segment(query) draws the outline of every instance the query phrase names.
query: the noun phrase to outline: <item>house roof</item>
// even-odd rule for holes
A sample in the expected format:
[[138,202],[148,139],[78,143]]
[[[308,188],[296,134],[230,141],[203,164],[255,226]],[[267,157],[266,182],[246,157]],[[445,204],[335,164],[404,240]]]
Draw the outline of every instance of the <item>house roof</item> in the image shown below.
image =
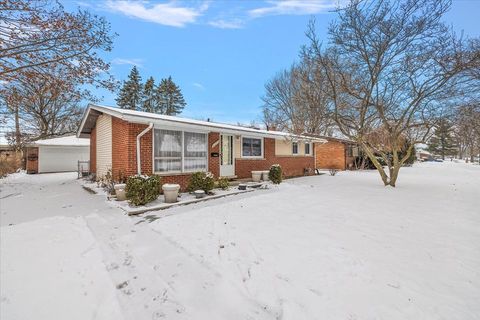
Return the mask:
[[356,144],[356,142],[352,140],[345,138],[336,137],[319,135],[311,134],[305,134],[305,135],[313,137],[318,137],[316,138],[324,139],[327,141],[335,141],[348,144]]
[[85,113],[76,136],[83,138],[89,137],[91,131],[95,125],[97,117],[101,114],[107,114],[129,122],[145,124],[153,123],[159,125],[169,127],[179,127],[185,129],[194,129],[207,131],[222,132],[233,134],[238,134],[276,138],[285,138],[314,141],[323,143],[327,141],[323,138],[301,135],[296,135],[289,133],[277,131],[272,131],[250,128],[228,124],[207,121],[197,120],[174,116],[165,115],[113,107],[89,104]]
[[30,145],[35,146],[88,146],[90,145],[90,141],[89,139],[81,138],[77,138],[77,137],[73,135],[71,136],[66,136],[55,138],[40,140],[35,141]]

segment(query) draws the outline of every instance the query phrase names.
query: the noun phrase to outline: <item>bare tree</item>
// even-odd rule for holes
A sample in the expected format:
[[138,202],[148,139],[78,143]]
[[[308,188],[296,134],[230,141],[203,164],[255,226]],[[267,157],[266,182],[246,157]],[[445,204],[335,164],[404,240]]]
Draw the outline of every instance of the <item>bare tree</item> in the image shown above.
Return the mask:
[[290,69],[282,71],[273,77],[265,86],[265,94],[262,98],[263,102],[263,119],[266,126],[272,128],[294,132],[298,134],[304,133],[325,134],[331,126],[332,122],[328,115],[328,108],[327,80],[322,73],[322,69],[318,67],[314,61],[303,60],[301,63],[292,65]]
[[294,101],[296,81],[294,75],[295,66],[291,66],[290,70],[285,70],[276,74],[270,81],[265,84],[265,94],[262,98],[264,105],[263,104],[264,121],[267,127],[276,129],[277,130],[284,130],[290,128],[294,131],[298,130],[297,127],[299,122],[295,111],[296,107]]
[[98,55],[102,51],[111,51],[114,34],[110,34],[110,25],[105,19],[81,10],[72,13],[66,12],[59,2],[52,0],[29,1],[25,0],[0,0],[0,107],[4,131],[7,126],[15,126],[11,132],[3,132],[10,137],[16,147],[20,148],[25,140],[42,138],[74,131],[81,109],[79,105],[82,99],[95,100],[86,88],[90,86],[101,87],[114,91],[117,84],[109,72],[109,65]]
[[470,161],[474,162],[474,157],[480,153],[480,104],[473,102],[459,107],[455,117],[455,133],[459,147],[459,155],[461,159],[465,156],[470,156]]
[[112,47],[112,36],[109,23],[105,19],[81,10],[73,13],[67,12],[57,1],[47,0],[30,1],[26,0],[0,0],[0,80],[6,81],[15,80],[19,73],[25,71],[33,71],[41,73],[43,68],[48,68],[50,64],[61,64],[71,74],[75,73],[83,81],[91,83],[96,82],[102,86],[111,87],[113,83],[108,74],[101,80],[97,77],[98,73],[108,72],[109,65],[98,55],[98,51],[110,51]]
[[[425,142],[435,121],[448,103],[470,92],[472,84],[478,88],[478,78],[470,76],[478,73],[480,62],[480,52],[477,39],[470,40],[458,37],[440,20],[451,4],[449,0],[363,1],[355,0],[338,12],[339,18],[328,27],[330,40],[328,48],[323,48],[315,33],[314,23],[310,24],[307,34],[311,44],[303,50],[303,54],[317,61],[322,67],[328,79],[333,107],[332,111],[336,124],[343,134],[358,143],[377,169],[384,184],[394,187],[401,167],[411,155],[415,143]],[[382,139],[371,139],[372,135],[381,131]],[[405,141],[409,142],[409,147],[405,150]],[[385,170],[381,162],[387,164]]]
[[50,63],[48,73],[28,72],[23,72],[17,76],[16,80],[12,80],[0,88],[0,95],[2,104],[6,111],[14,114],[15,128],[13,136],[15,144],[19,149],[26,141],[35,140],[75,132],[84,109],[81,106],[82,101],[87,100],[96,101],[89,91],[83,88],[77,78],[71,76],[61,64],[54,66]]

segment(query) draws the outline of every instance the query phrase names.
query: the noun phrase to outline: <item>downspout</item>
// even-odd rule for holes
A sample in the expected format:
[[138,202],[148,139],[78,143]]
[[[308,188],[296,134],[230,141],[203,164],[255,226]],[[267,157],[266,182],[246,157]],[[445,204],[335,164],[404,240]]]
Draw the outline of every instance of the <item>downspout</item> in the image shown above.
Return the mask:
[[149,123],[149,126],[145,129],[138,135],[136,139],[137,141],[136,145],[136,149],[137,157],[136,156],[137,162],[137,174],[140,175],[141,175],[141,159],[140,140],[143,135],[144,135],[153,128],[153,123]]

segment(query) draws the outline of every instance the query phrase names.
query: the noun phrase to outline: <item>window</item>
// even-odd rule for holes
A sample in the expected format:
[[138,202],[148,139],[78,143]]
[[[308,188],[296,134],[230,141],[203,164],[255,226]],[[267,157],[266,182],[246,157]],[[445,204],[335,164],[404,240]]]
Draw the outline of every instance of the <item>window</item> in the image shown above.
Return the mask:
[[310,143],[306,142],[305,145],[305,155],[310,155],[311,153],[310,147]]
[[182,172],[203,171],[207,171],[207,141],[206,134],[200,133],[187,132],[158,129],[154,129],[154,171],[162,173],[171,172]]
[[154,139],[155,143],[154,150],[154,156],[155,160],[154,166],[155,172],[170,172],[181,171],[182,153],[182,131],[161,130],[155,129]]
[[262,143],[262,139],[260,138],[252,138],[242,137],[242,157],[263,157]]
[[206,171],[207,165],[207,139],[205,134],[200,133],[184,132],[184,171]]
[[298,154],[298,143],[296,142],[292,142],[292,154],[294,155]]

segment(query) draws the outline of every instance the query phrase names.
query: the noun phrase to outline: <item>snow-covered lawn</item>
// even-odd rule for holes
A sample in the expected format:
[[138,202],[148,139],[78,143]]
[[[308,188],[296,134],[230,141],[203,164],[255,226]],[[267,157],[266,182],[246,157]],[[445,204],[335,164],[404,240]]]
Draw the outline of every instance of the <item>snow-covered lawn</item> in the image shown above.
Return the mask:
[[419,164],[402,170],[397,189],[383,188],[376,172],[342,172],[333,177],[326,175],[288,180],[276,188],[128,218],[118,209],[111,208],[101,197],[85,193],[75,181],[57,176],[15,176],[1,182],[1,319],[104,319],[108,318],[141,319],[466,319],[480,319],[480,165],[444,162]]

